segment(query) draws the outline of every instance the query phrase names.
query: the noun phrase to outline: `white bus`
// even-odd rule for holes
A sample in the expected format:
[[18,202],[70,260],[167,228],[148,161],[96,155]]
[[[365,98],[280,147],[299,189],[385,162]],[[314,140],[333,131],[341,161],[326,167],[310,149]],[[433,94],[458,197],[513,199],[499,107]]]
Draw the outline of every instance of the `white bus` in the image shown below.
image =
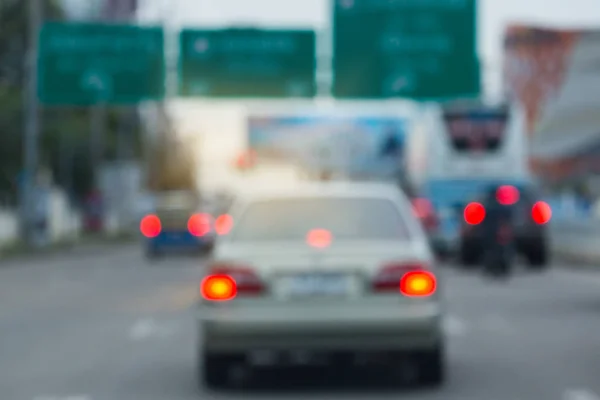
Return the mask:
[[526,137],[524,130],[524,116],[520,109],[508,106],[488,106],[480,104],[455,104],[445,106],[429,105],[423,107],[420,117],[410,137],[408,153],[408,169],[412,185],[431,202],[439,221],[437,236],[434,240],[441,250],[454,250],[465,205],[489,185],[502,183],[520,186],[530,183],[527,158]]

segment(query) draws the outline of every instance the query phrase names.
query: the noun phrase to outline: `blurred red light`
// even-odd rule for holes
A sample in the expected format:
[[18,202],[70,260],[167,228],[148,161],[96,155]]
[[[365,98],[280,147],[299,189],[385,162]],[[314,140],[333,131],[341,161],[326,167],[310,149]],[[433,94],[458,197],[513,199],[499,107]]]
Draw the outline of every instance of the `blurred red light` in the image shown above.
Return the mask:
[[483,205],[477,202],[473,202],[468,204],[465,208],[464,213],[464,218],[467,223],[471,225],[477,225],[481,223],[485,218],[486,213]]
[[146,215],[141,221],[140,226],[140,230],[142,234],[148,238],[152,238],[158,236],[162,230],[160,219],[155,215]]
[[229,215],[225,214],[218,217],[215,222],[215,229],[218,235],[225,235],[229,233],[233,226],[233,218]]
[[498,202],[502,205],[512,205],[518,202],[520,195],[519,191],[516,187],[509,185],[503,185],[498,188],[496,192],[496,198]]
[[429,296],[435,293],[436,289],[436,278],[432,273],[425,271],[412,271],[405,274],[400,281],[400,292],[406,296],[416,297]]
[[216,301],[225,301],[233,299],[237,293],[237,286],[235,280],[231,277],[227,275],[210,275],[203,279],[200,286],[201,295],[207,300]]
[[548,223],[551,219],[552,215],[552,211],[550,206],[546,202],[540,201],[533,205],[532,210],[532,217],[535,223],[542,225]]
[[309,246],[317,248],[324,248],[329,247],[332,241],[332,237],[331,233],[327,230],[321,229],[312,230],[307,234],[306,241]]
[[200,237],[204,236],[210,233],[211,227],[211,216],[207,214],[193,214],[188,221],[188,230],[191,234],[195,236]]

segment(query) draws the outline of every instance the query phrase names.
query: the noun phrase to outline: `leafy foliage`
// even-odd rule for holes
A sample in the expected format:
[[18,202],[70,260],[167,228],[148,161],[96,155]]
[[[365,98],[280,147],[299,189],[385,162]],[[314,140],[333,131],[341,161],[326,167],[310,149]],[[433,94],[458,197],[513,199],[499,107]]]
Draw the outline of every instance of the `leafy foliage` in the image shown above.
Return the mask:
[[[18,193],[18,177],[23,168],[23,135],[25,124],[24,116],[25,70],[26,52],[28,40],[28,1],[24,0],[0,1],[0,200],[9,199],[15,203]],[[51,169],[56,183],[71,191],[76,197],[80,197],[93,187],[93,176],[90,161],[90,149],[89,140],[91,128],[90,109],[46,108],[40,111],[40,165]],[[136,113],[128,112],[128,126],[121,130],[127,137],[124,143],[127,148],[128,156],[137,156],[141,153],[140,136],[140,123]],[[106,160],[114,159],[117,154],[117,137],[121,120],[115,110],[110,110],[107,115],[105,144],[106,148]],[[45,20],[61,20],[66,17],[57,0],[44,0],[43,7]]]

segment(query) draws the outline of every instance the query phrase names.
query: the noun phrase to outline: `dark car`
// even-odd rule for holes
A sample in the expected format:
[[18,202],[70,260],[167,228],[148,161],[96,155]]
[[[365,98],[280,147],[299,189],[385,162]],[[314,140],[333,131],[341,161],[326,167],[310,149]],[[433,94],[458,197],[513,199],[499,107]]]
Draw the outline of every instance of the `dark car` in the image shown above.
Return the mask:
[[450,250],[441,239],[440,234],[440,220],[431,202],[426,197],[410,197],[415,215],[421,223],[423,228],[427,235],[432,248],[436,255],[441,258],[445,258],[450,254]]
[[[549,255],[548,234],[546,225],[549,221],[551,216],[550,208],[545,202],[541,201],[539,193],[531,187],[519,187],[499,184],[496,188],[497,195],[495,200],[504,206],[512,208],[512,228],[517,252],[524,257],[532,268],[541,269],[548,265]],[[477,265],[481,262],[484,250],[484,235],[482,222],[485,218],[485,209],[491,205],[485,203],[491,201],[483,196],[464,206],[464,215],[459,238],[459,259],[462,265],[467,266]]]

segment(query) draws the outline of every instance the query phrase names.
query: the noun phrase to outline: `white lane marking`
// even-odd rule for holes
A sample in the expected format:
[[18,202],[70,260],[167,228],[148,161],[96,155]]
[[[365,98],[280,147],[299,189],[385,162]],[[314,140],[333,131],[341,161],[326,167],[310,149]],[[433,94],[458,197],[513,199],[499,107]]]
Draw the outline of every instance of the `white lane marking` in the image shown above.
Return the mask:
[[166,337],[171,335],[176,332],[176,326],[164,324],[159,324],[153,319],[148,318],[139,320],[134,324],[130,330],[129,335],[130,339],[135,340],[141,340],[153,337]]
[[33,400],[92,400],[92,397],[87,395],[77,395],[61,396],[41,395],[33,398]]
[[450,315],[445,317],[443,321],[443,328],[445,333],[451,336],[463,336],[466,334],[467,328],[464,322],[460,319],[454,316]]
[[586,389],[569,389],[564,392],[563,396],[563,400],[600,400],[600,397],[593,392]]

